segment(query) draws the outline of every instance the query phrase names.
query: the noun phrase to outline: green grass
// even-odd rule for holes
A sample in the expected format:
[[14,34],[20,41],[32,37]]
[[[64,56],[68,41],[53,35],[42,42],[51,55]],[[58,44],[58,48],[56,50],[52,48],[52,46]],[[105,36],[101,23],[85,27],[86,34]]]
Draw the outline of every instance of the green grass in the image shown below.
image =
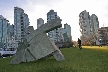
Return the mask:
[[104,49],[103,47],[104,50],[101,49],[101,50],[98,48],[94,49],[95,47],[94,48],[88,47],[84,47],[82,48],[84,49],[80,50],[77,48],[67,48],[61,49],[61,50],[65,57],[65,61],[57,61],[53,58],[55,57],[51,57],[45,60],[33,61],[34,62],[23,63],[16,65],[10,65],[9,62],[10,62],[12,58],[13,57],[9,58],[0,59],[0,72],[108,72],[108,48]]

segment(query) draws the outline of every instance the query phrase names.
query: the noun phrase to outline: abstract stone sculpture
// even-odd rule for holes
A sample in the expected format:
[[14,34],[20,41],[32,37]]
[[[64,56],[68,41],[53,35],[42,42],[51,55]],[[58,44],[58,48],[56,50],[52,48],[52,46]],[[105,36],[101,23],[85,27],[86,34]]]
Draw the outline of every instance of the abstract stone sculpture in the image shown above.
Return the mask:
[[42,25],[37,29],[31,32],[29,36],[26,37],[25,41],[21,44],[17,50],[15,57],[11,60],[10,64],[18,64],[22,62],[28,62],[41,59],[44,59],[48,57],[53,55],[56,60],[58,61],[65,60],[65,59],[61,52],[54,43],[54,42],[51,41],[48,37],[46,33],[50,31],[58,28],[62,26],[61,21],[62,20],[58,18],[56,19],[55,19],[47,23]]

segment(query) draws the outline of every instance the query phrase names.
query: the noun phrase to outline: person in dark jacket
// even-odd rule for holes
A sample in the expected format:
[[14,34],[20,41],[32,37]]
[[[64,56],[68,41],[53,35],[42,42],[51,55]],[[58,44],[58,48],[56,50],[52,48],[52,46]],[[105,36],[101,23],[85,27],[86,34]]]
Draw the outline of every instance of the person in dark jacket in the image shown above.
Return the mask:
[[82,49],[81,42],[81,41],[78,37],[78,45],[80,49]]
[[3,58],[1,54],[0,52],[0,58]]

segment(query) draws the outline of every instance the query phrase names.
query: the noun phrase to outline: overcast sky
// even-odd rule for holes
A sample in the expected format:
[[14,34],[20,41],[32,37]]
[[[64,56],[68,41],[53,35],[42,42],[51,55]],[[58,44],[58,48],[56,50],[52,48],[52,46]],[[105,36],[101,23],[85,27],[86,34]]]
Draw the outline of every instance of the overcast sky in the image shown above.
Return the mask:
[[72,37],[73,40],[77,40],[78,37],[80,37],[79,26],[79,13],[83,11],[84,10],[86,10],[90,15],[92,14],[96,14],[99,20],[99,24],[101,28],[102,27],[104,23],[104,26],[108,26],[108,0],[0,0],[0,15],[2,15],[7,19],[9,20],[10,24],[13,24],[14,22],[14,7],[16,6],[22,8],[27,15],[28,13],[28,16],[30,20],[30,25],[35,27],[33,28],[36,29],[37,27],[37,19],[39,18],[43,18],[46,24],[47,17],[46,15],[49,10],[53,9],[56,13],[57,11],[58,16],[62,19],[62,24],[69,23],[67,24],[71,25],[71,29]]

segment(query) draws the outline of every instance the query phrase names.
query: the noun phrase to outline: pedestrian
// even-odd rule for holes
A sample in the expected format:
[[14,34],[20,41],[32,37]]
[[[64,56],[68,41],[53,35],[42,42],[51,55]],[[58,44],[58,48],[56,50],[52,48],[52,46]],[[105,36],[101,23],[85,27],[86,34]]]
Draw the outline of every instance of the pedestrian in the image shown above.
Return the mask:
[[81,41],[78,37],[78,43],[79,49],[82,49],[81,42]]
[[1,54],[0,52],[0,58],[3,58]]

